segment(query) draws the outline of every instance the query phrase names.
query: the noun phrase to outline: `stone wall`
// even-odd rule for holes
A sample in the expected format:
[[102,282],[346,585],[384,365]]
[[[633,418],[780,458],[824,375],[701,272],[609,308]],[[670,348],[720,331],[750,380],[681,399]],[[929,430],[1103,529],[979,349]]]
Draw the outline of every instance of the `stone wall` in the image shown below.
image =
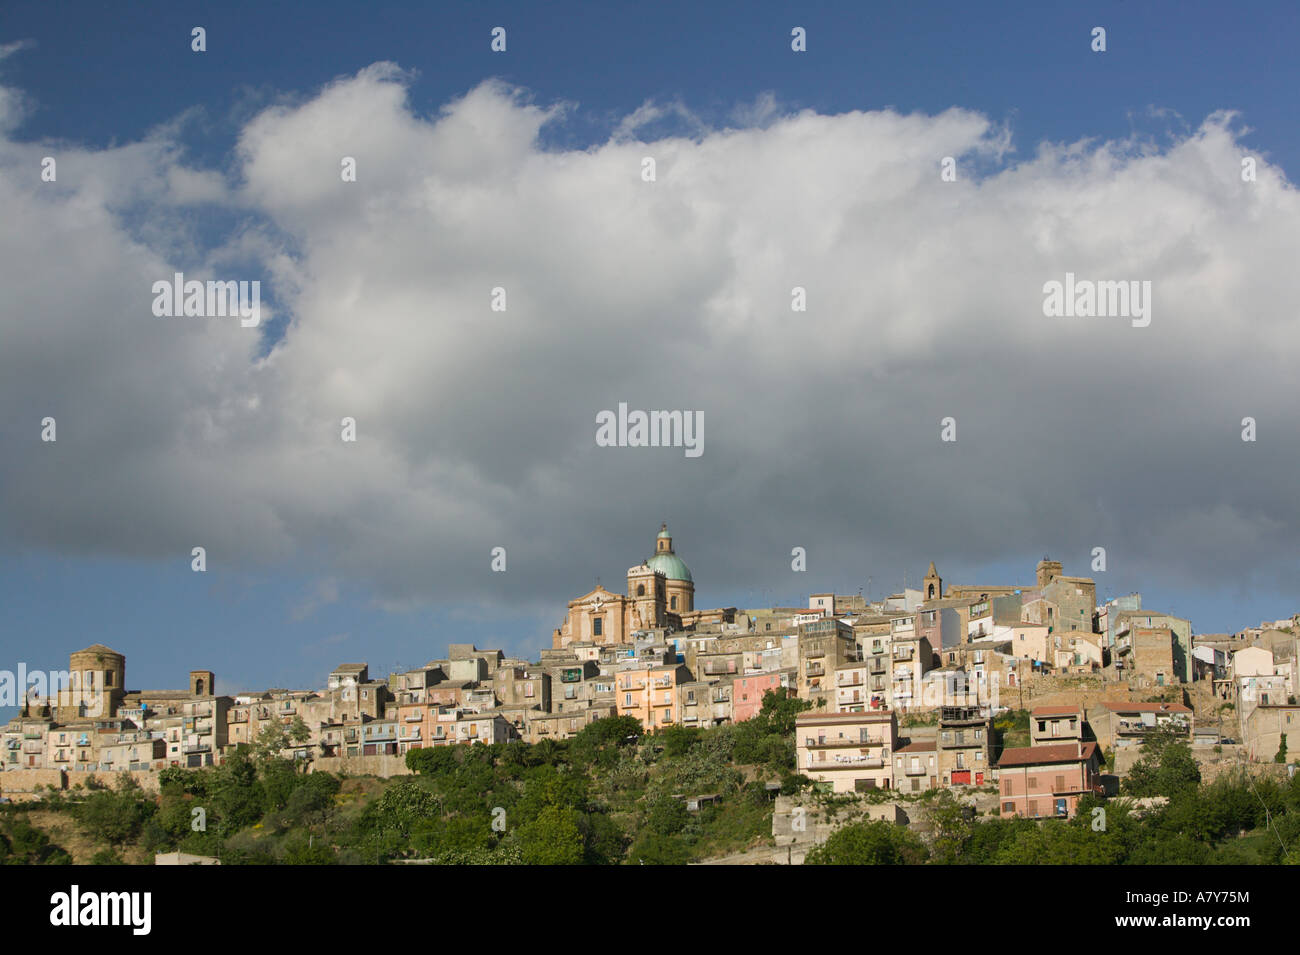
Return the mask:
[[833,818],[810,796],[778,796],[774,808],[772,830],[776,845],[772,851],[772,861],[777,864],[802,864],[809,850],[825,841],[837,829],[852,822],[867,820],[880,820],[902,824],[909,822],[907,814],[899,804],[893,802],[871,803],[861,802],[847,807],[841,806]]
[[1038,706],[1093,706],[1104,701],[1128,701],[1141,696],[1140,690],[1136,697],[1128,682],[1108,680],[1098,676],[1085,676],[1054,674],[1048,674],[1030,677],[1024,681],[1023,687],[1000,687],[1000,705],[1015,709],[1022,708],[1031,710]]
[[85,786],[87,780],[93,777],[95,781],[101,785],[116,789],[121,776],[129,776],[147,792],[157,793],[160,789],[158,772],[149,770],[106,772],[93,772],[70,770],[65,772],[67,778],[65,788],[70,789],[77,785]]
[[0,796],[8,798],[15,802],[38,798],[37,789],[43,790],[50,785],[61,790],[66,788],[66,780],[62,769],[19,769],[0,772]]
[[129,775],[147,792],[159,792],[158,773],[151,771],[93,772],[57,769],[24,769],[0,771],[0,795],[15,801],[22,801],[39,798],[49,786],[62,790],[69,790],[79,785],[84,788],[92,776],[97,783],[110,788],[117,788],[120,775]]
[[384,778],[401,775],[410,775],[412,771],[406,767],[404,755],[384,755],[329,757],[316,758],[312,763],[311,771],[322,771],[334,774],[343,773],[354,776],[368,775]]

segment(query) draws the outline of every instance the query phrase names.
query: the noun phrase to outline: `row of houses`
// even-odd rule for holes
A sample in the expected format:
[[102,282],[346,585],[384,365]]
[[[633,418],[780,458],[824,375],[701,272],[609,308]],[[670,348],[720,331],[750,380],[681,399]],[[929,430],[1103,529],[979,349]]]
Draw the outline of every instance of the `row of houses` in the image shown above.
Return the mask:
[[[612,595],[600,588],[570,604],[565,624],[535,662],[465,644],[451,644],[445,658],[373,679],[365,662],[339,665],[320,688],[217,695],[212,671],[192,670],[188,690],[126,691],[125,656],[99,643],[71,655],[68,684],[49,699],[26,697],[22,713],[4,729],[2,767],[108,770],[211,766],[233,747],[260,742],[270,727],[283,734],[283,753],[294,758],[390,756],[427,746],[564,739],[604,716],[631,716],[652,733],[671,726],[706,727],[752,719],[771,690],[792,693],[814,704],[816,718],[835,718],[852,735],[870,729],[868,751],[801,739],[800,765],[825,763],[831,781],[848,788],[981,784],[996,778],[989,719],[1020,700],[1006,697],[1047,676],[1080,673],[1140,690],[1209,678],[1221,700],[1268,716],[1277,707],[1275,736],[1289,726],[1295,679],[1295,639],[1279,628],[1230,636],[1222,646],[1193,635],[1187,620],[1143,609],[1139,594],[1097,605],[1093,580],[1064,575],[1060,562],[1040,561],[1032,585],[945,586],[932,562],[921,587],[870,602],[860,595],[812,594],[806,607],[695,611],[693,582],[663,529],[651,560],[629,570],[629,595]],[[928,713],[938,721],[933,739],[899,737],[898,722]],[[1089,713],[1089,719],[1121,744],[1129,738],[1108,715]],[[1260,736],[1260,716],[1240,730]],[[841,767],[871,769],[857,776]]]

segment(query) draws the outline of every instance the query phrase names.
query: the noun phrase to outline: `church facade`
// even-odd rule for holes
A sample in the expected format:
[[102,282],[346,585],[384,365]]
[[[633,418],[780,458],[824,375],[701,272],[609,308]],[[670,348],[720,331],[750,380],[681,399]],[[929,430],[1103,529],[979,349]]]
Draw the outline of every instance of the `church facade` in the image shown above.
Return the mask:
[[702,621],[734,622],[734,608],[715,611],[696,611],[695,606],[695,587],[690,571],[674,550],[672,537],[664,523],[656,538],[652,556],[627,570],[627,594],[614,593],[599,585],[594,590],[569,602],[563,624],[553,632],[553,647],[557,649],[576,643],[589,643],[599,645],[631,643],[635,631],[666,629],[672,631],[687,629]]

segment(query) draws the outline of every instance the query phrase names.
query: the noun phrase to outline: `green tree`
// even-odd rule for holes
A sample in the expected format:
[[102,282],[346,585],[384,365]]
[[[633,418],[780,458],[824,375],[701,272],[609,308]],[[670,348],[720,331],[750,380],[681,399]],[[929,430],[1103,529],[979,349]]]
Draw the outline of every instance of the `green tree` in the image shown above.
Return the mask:
[[438,776],[454,772],[458,765],[455,750],[459,747],[443,746],[435,746],[408,750],[405,759],[407,768],[421,775]]
[[115,792],[102,789],[91,792],[76,808],[76,819],[89,836],[109,843],[112,847],[118,847],[131,840],[139,834],[146,819],[151,813],[153,806],[141,798],[138,792]]
[[583,836],[579,826],[579,812],[559,805],[548,805],[533,819],[521,827],[518,834],[518,844],[525,864],[544,865],[576,865],[584,861],[585,849]]
[[263,728],[257,735],[252,748],[254,756],[257,760],[262,761],[280,757],[280,753],[289,745],[289,735],[281,724],[273,722]]
[[1277,763],[1285,763],[1287,756],[1287,743],[1286,734],[1282,733],[1280,737],[1280,744],[1279,749],[1273,760]]
[[925,862],[929,853],[919,838],[906,827],[882,821],[864,821],[847,825],[834,832],[825,842],[808,853],[804,864],[817,865],[914,865]]

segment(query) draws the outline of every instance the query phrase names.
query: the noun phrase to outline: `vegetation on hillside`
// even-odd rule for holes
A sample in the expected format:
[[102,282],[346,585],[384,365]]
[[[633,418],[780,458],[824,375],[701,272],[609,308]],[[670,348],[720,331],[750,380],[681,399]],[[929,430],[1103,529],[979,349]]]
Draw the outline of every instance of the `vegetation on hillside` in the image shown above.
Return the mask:
[[[169,769],[160,773],[160,793],[147,793],[125,776],[111,787],[98,782],[73,792],[50,792],[37,802],[0,805],[0,864],[148,861],[154,852],[177,851],[218,857],[226,864],[335,864],[420,860],[440,864],[677,864],[721,857],[772,844],[772,803],[777,787],[788,795],[807,790],[809,781],[795,772],[794,719],[808,704],[776,693],[766,696],[761,714],[744,723],[702,730],[676,727],[648,736],[632,718],[599,719],[569,740],[441,747],[411,751],[406,760],[414,775],[383,779],[302,772],[299,764],[277,757],[276,740],[235,752],[219,766],[197,770]],[[1252,779],[1243,773],[1204,783],[1185,743],[1162,735],[1151,740],[1116,800],[1083,799],[1075,820],[1006,820],[979,816],[946,791],[913,799],[927,824],[925,835],[885,822],[851,822],[807,855],[808,864],[1154,864],[1283,863],[1300,861],[1300,780]],[[1028,731],[1027,714],[1018,710],[997,722],[1004,737]],[[1166,796],[1165,805],[1137,805],[1135,797]],[[831,804],[851,797],[811,796]]]

